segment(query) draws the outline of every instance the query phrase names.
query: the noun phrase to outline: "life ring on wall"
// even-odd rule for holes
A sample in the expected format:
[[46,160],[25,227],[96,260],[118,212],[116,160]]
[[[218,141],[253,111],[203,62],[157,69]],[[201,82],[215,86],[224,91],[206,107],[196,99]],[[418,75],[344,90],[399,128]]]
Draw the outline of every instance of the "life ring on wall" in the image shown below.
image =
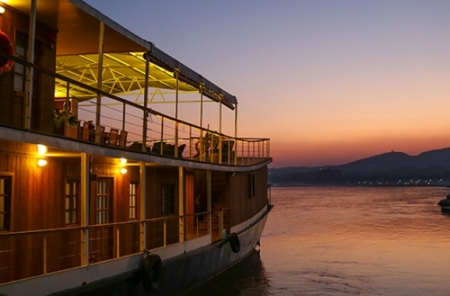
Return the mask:
[[161,259],[158,255],[154,254],[150,254],[145,257],[143,264],[143,286],[145,290],[150,291],[154,291],[158,290],[160,284],[160,280],[162,275],[162,263]]
[[[9,54],[9,55],[14,56],[15,54],[13,43],[7,34],[1,31],[0,32],[0,50]],[[1,57],[0,60],[0,75],[8,72],[12,69],[14,65],[14,61]]]
[[230,236],[229,240],[230,246],[232,250],[234,253],[238,253],[240,250],[240,243],[238,235],[236,233],[232,233]]

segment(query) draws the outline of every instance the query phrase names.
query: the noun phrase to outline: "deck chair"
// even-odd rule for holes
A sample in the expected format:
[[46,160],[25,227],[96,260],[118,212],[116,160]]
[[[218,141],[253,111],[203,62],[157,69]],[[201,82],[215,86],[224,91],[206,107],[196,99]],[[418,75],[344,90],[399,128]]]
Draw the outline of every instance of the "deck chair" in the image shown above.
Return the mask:
[[124,148],[126,147],[127,137],[127,131],[121,130],[120,133],[119,137],[119,141],[118,145],[119,147]]
[[183,145],[178,146],[178,158],[183,158],[182,154],[183,154],[184,149],[186,148],[186,144],[181,144]]
[[110,130],[109,137],[109,145],[112,146],[116,147],[118,144],[118,129],[111,128]]
[[81,137],[79,136],[80,130],[80,123],[79,121],[76,125],[72,126],[68,124],[65,124],[64,129],[65,127],[65,136],[70,137],[68,138],[78,139]]
[[234,150],[233,152],[234,141],[232,140],[226,140],[222,142],[222,161],[223,163],[227,163],[229,164],[233,162],[234,158]]
[[90,137],[90,135],[89,122],[85,121],[82,127],[81,132],[81,139],[85,141],[89,141]]

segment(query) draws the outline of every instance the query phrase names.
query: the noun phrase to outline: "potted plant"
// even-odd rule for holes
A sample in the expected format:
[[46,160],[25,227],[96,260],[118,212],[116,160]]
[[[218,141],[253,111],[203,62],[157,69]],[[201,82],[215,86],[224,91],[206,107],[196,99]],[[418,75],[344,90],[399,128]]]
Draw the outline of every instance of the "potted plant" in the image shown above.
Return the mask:
[[209,152],[211,162],[218,162],[219,156],[219,139],[220,141],[219,135],[216,134],[208,131],[205,136],[205,143],[209,149],[205,150],[207,157]]
[[62,111],[57,108],[55,108],[54,113],[54,133],[61,135],[64,135],[64,126],[67,119],[67,121],[69,126],[72,127],[78,125],[78,120],[76,115],[72,115],[69,111],[65,110]]

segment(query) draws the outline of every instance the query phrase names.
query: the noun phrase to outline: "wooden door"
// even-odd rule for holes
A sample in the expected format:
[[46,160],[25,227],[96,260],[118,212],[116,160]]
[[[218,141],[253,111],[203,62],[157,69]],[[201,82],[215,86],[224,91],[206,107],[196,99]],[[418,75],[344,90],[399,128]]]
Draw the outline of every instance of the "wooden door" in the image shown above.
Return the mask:
[[96,262],[106,260],[113,258],[114,252],[114,227],[106,225],[113,222],[112,212],[113,200],[113,178],[98,178],[94,185],[95,191],[91,196],[91,204],[94,211],[91,216],[92,222],[91,224],[100,225],[104,225],[104,227],[93,228],[90,232],[90,262]]

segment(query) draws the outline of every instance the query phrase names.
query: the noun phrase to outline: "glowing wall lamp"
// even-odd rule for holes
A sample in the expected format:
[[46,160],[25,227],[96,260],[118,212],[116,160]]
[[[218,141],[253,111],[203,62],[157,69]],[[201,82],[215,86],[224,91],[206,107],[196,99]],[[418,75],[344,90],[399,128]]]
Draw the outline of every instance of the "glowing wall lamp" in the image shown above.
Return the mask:
[[[127,162],[127,159],[125,158],[120,158],[120,162],[121,166],[125,166]],[[125,167],[121,167],[123,168],[119,168],[121,169],[119,170],[122,175],[126,174],[127,173],[127,169]]]
[[43,159],[39,159],[37,163],[38,166],[41,167],[46,166],[47,164],[47,160]]
[[5,8],[4,8],[0,6],[0,15],[5,13]]
[[45,154],[47,151],[47,147],[45,145],[39,144],[37,145],[38,153],[41,155]]

